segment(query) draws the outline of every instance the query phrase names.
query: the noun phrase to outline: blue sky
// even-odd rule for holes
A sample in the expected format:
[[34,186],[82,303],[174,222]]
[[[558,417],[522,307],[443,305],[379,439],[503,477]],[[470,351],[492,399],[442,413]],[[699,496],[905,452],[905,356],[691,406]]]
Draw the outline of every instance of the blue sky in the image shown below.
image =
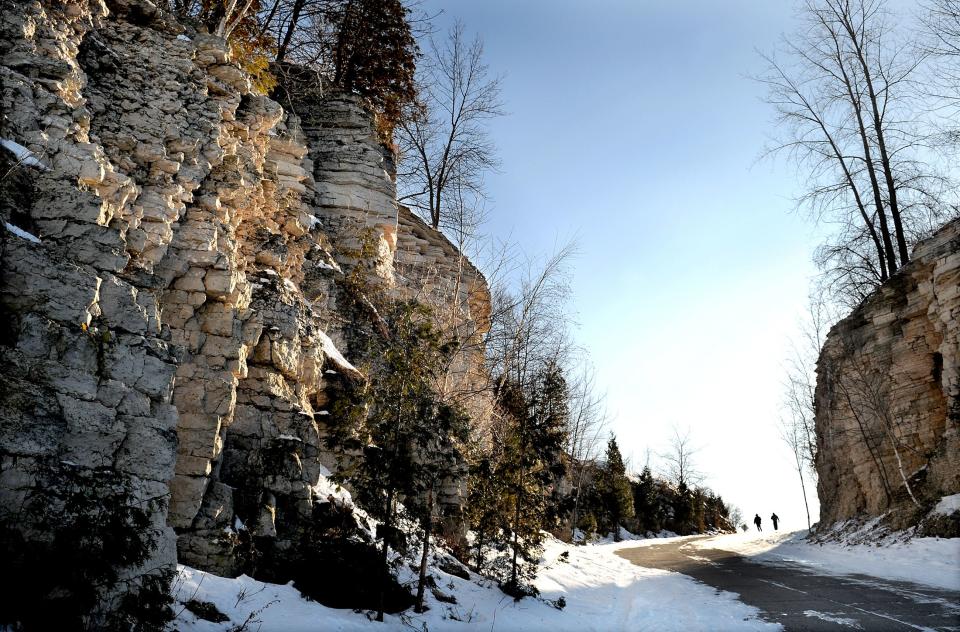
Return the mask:
[[425,10],[444,9],[437,22],[442,27],[458,18],[483,38],[491,71],[504,74],[503,100],[509,113],[491,126],[503,167],[487,181],[492,202],[488,233],[515,239],[530,255],[549,253],[556,243],[575,237],[579,247],[573,279],[578,341],[589,349],[613,418],[611,426],[635,468],[642,467],[648,449],[657,468],[656,454],[666,449],[672,426],[689,427],[700,450],[697,460],[710,486],[750,514],[777,512],[789,526],[805,523],[796,473],[776,431],[784,358],[806,301],[816,240],[813,227],[792,211],[797,178],[788,164],[757,160],[773,127],[771,109],[762,102],[762,88],[746,77],[763,69],[755,49],[771,50],[780,34],[793,28],[791,2],[755,0],[650,0],[429,2]]

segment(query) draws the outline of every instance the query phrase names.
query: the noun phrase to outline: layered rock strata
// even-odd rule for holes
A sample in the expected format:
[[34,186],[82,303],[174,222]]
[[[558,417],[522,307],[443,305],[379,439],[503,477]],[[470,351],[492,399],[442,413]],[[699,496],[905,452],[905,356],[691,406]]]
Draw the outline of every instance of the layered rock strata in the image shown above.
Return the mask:
[[818,490],[821,504],[821,523],[827,524],[857,516],[876,516],[887,513],[892,527],[909,526],[943,496],[960,492],[960,220],[953,221],[914,249],[913,260],[830,331],[819,359],[816,404]]
[[[324,94],[305,103],[256,95],[220,39],[186,31],[146,0],[115,0],[111,2],[17,2],[0,16],[0,86],[2,93],[0,168],[2,172],[0,309],[7,327],[0,341],[0,508],[16,507],[37,487],[39,467],[107,468],[131,479],[137,500],[163,499],[151,517],[159,546],[144,568],[171,569],[176,560],[227,575],[247,569],[242,551],[252,540],[295,553],[323,501],[316,487],[319,476],[338,463],[323,439],[334,420],[329,401],[365,378],[348,362],[350,313],[340,306],[343,274],[360,263],[394,296],[426,299],[445,320],[440,324],[466,341],[449,389],[466,393],[482,372],[482,335],[488,325],[489,296],[483,277],[446,239],[397,206],[391,156],[380,144],[372,117],[353,96]],[[463,497],[462,482],[450,480],[442,500],[453,514]],[[486,404],[473,397],[478,416]]]

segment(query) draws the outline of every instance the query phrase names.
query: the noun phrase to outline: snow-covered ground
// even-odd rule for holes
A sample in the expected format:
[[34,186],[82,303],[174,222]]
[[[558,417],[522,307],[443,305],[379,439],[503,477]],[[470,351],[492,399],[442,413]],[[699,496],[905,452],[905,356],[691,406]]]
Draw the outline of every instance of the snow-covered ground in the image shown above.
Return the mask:
[[[218,624],[200,620],[177,604],[179,616],[173,627],[182,631],[223,631],[250,619],[249,630],[367,630],[376,625],[381,630],[477,631],[542,630],[559,631],[654,630],[778,630],[779,626],[756,619],[757,610],[738,601],[732,593],[720,593],[679,574],[637,567],[613,554],[619,548],[661,542],[665,539],[574,547],[552,539],[547,543],[537,583],[543,600],[528,598],[516,603],[490,582],[474,576],[468,581],[432,569],[441,589],[457,597],[457,605],[438,602],[428,593],[429,611],[420,616],[410,613],[387,617],[386,625],[373,624],[366,613],[332,609],[304,599],[292,586],[267,584],[244,577],[229,580],[182,566],[176,588],[179,602],[196,599],[214,603],[232,621]],[[562,596],[567,604],[562,611],[549,604]]]
[[760,562],[776,563],[786,561],[804,566],[818,572],[833,574],[863,574],[885,579],[904,580],[941,588],[960,590],[960,538],[915,538],[904,541],[887,541],[881,546],[865,543],[855,544],[850,541],[815,543],[804,541],[806,531],[762,533],[752,531],[697,540],[692,544],[699,548],[715,548],[735,552]]
[[[471,573],[468,580],[441,571],[436,562],[429,567],[440,597],[455,596],[456,604],[442,602],[429,590],[426,594],[427,612],[419,615],[411,611],[386,617],[385,625],[373,623],[371,612],[332,609],[306,599],[291,585],[268,584],[247,577],[223,578],[181,565],[174,587],[176,619],[169,629],[184,632],[205,632],[235,630],[299,631],[399,630],[485,632],[518,630],[534,631],[679,630],[778,630],[781,626],[760,620],[758,610],[739,601],[736,594],[716,590],[681,574],[636,566],[614,554],[618,549],[654,545],[672,541],[688,541],[689,546],[730,550],[764,563],[793,562],[820,572],[839,574],[860,573],[888,579],[902,579],[960,591],[960,539],[914,538],[888,538],[883,547],[860,543],[875,525],[865,524],[862,528],[852,525],[829,535],[839,541],[815,545],[803,539],[805,532],[743,533],[705,537],[681,537],[665,533],[643,539],[624,532],[624,542],[614,543],[608,538],[580,547],[547,538],[536,583],[542,597],[513,601],[492,581]],[[324,470],[314,491],[318,500],[353,506],[350,494],[330,480]],[[184,604],[191,601],[210,602],[230,620],[218,623],[197,618]],[[400,566],[399,580],[411,586],[416,579],[409,560]],[[374,520],[357,507],[352,507],[372,536]]]
[[[864,574],[886,579],[905,580],[960,591],[960,539],[917,538],[880,547],[867,544],[831,543],[813,544],[804,540],[805,531],[762,533],[750,532],[704,538],[667,537],[573,546],[551,539],[547,541],[537,582],[543,598],[515,602],[491,582],[472,574],[468,581],[431,568],[441,590],[456,597],[457,604],[442,603],[427,592],[429,611],[419,616],[411,612],[386,616],[386,624],[375,629],[440,631],[577,630],[776,630],[779,626],[759,620],[757,610],[738,601],[736,594],[719,592],[678,573],[638,567],[613,554],[618,549],[687,540],[692,547],[730,550],[765,563],[793,562],[820,572],[834,574]],[[371,613],[332,609],[304,599],[293,586],[268,584],[244,576],[234,579],[222,578],[182,566],[176,584],[178,617],[171,628],[187,632],[224,631],[249,621],[246,629],[268,631],[329,630],[348,631],[371,629]],[[231,620],[220,624],[198,619],[181,605],[191,599],[211,602]],[[562,597],[566,603],[562,611],[550,604]]]

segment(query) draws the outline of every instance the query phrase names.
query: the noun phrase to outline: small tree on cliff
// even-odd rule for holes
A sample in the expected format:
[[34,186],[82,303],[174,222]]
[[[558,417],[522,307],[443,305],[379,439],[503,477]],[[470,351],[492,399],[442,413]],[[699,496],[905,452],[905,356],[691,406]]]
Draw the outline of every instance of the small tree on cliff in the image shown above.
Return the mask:
[[[381,560],[386,574],[389,548],[403,549],[405,538],[396,526],[397,502],[403,498],[414,516],[420,519],[423,529],[423,561],[428,557],[436,507],[436,496],[440,483],[454,471],[459,461],[456,443],[463,440],[466,424],[464,415],[454,407],[440,402],[436,394],[435,385],[444,357],[451,350],[442,343],[428,308],[413,301],[386,303],[381,311],[387,335],[368,335],[366,357],[370,359],[369,382],[362,399],[353,409],[365,411],[361,433],[369,438],[362,457],[345,473],[361,500],[382,521],[377,534],[381,541]],[[422,561],[420,584],[418,588],[418,608],[422,606],[425,567]],[[387,581],[385,574],[377,620],[382,620]]]
[[615,436],[611,436],[607,444],[606,457],[597,485],[604,514],[607,520],[607,525],[613,532],[615,541],[620,542],[620,525],[625,521],[634,517],[634,509],[632,493],[630,482],[626,474],[626,469]]
[[[342,90],[359,94],[371,104],[381,117],[383,124],[381,130],[385,140],[391,137],[393,126],[400,120],[402,107],[413,101],[416,93],[414,78],[419,50],[411,30],[408,10],[400,0],[341,0],[325,4],[324,21],[332,27],[333,35],[327,56],[332,70],[332,82]],[[278,60],[287,49],[281,47],[278,52]]]
[[888,448],[894,457],[896,474],[912,504],[919,509],[920,503],[910,482],[916,472],[908,470],[908,463],[925,461],[908,439],[916,433],[916,422],[894,413],[889,367],[876,367],[862,354],[862,341],[855,340],[851,334],[844,334],[841,338],[845,356],[834,369],[834,384],[856,425],[860,437],[870,453],[886,493],[888,504],[894,502],[894,491],[896,487],[888,475],[884,454]]

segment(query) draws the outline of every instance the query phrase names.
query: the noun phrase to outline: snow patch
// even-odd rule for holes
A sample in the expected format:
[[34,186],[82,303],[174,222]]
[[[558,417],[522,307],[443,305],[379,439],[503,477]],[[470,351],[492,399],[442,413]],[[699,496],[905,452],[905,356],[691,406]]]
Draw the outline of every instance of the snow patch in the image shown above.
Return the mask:
[[[235,579],[223,578],[180,565],[174,593],[179,603],[194,599],[211,602],[232,620],[219,624],[200,620],[181,607],[175,627],[183,632],[229,630],[250,619],[252,629],[273,630],[335,630],[349,632],[375,629],[393,632],[413,629],[434,632],[508,632],[514,630],[553,632],[598,632],[612,630],[779,630],[781,626],[760,620],[756,609],[739,602],[731,592],[719,592],[678,573],[638,567],[614,555],[615,545],[573,546],[550,538],[545,542],[544,563],[536,583],[544,599],[527,598],[517,602],[504,595],[494,583],[471,573],[468,581],[433,567],[429,570],[445,594],[456,596],[457,604],[442,603],[428,590],[425,597],[429,610],[421,615],[410,611],[385,617],[384,624],[372,624],[369,613],[333,609],[305,599],[293,586],[264,583],[243,575]],[[400,570],[403,581],[413,578],[414,573],[403,565]],[[567,604],[562,611],[550,604],[562,596]],[[446,557],[439,549],[436,557]]]
[[942,497],[938,504],[934,508],[932,511],[933,514],[942,515],[950,515],[960,510],[960,494],[955,494]]
[[835,616],[830,613],[824,613],[812,610],[805,610],[803,614],[808,617],[815,618],[840,625],[854,628],[855,629],[863,629],[856,620],[848,618]]
[[960,538],[947,539],[926,537],[897,539],[891,538],[881,543],[853,543],[849,541],[812,543],[806,540],[807,530],[793,532],[759,533],[752,532],[732,534],[697,540],[691,543],[695,548],[717,549],[730,551],[749,557],[755,562],[777,564],[787,562],[806,567],[815,572],[837,575],[861,574],[888,580],[903,580],[950,590],[960,590]]
[[190,38],[183,34],[179,34],[178,36],[177,34],[176,40],[180,41],[191,42],[191,38]]
[[34,153],[25,147],[9,139],[0,139],[0,145],[13,154],[19,164],[36,167],[42,170],[49,171],[49,167],[36,157]]
[[34,235],[20,228],[9,223],[5,222],[4,225],[7,230],[17,236],[28,241],[38,244],[42,241]]
[[338,369],[356,377],[362,377],[362,373],[350,363],[344,357],[327,334],[321,331],[319,334],[322,344],[322,349],[325,355]]

